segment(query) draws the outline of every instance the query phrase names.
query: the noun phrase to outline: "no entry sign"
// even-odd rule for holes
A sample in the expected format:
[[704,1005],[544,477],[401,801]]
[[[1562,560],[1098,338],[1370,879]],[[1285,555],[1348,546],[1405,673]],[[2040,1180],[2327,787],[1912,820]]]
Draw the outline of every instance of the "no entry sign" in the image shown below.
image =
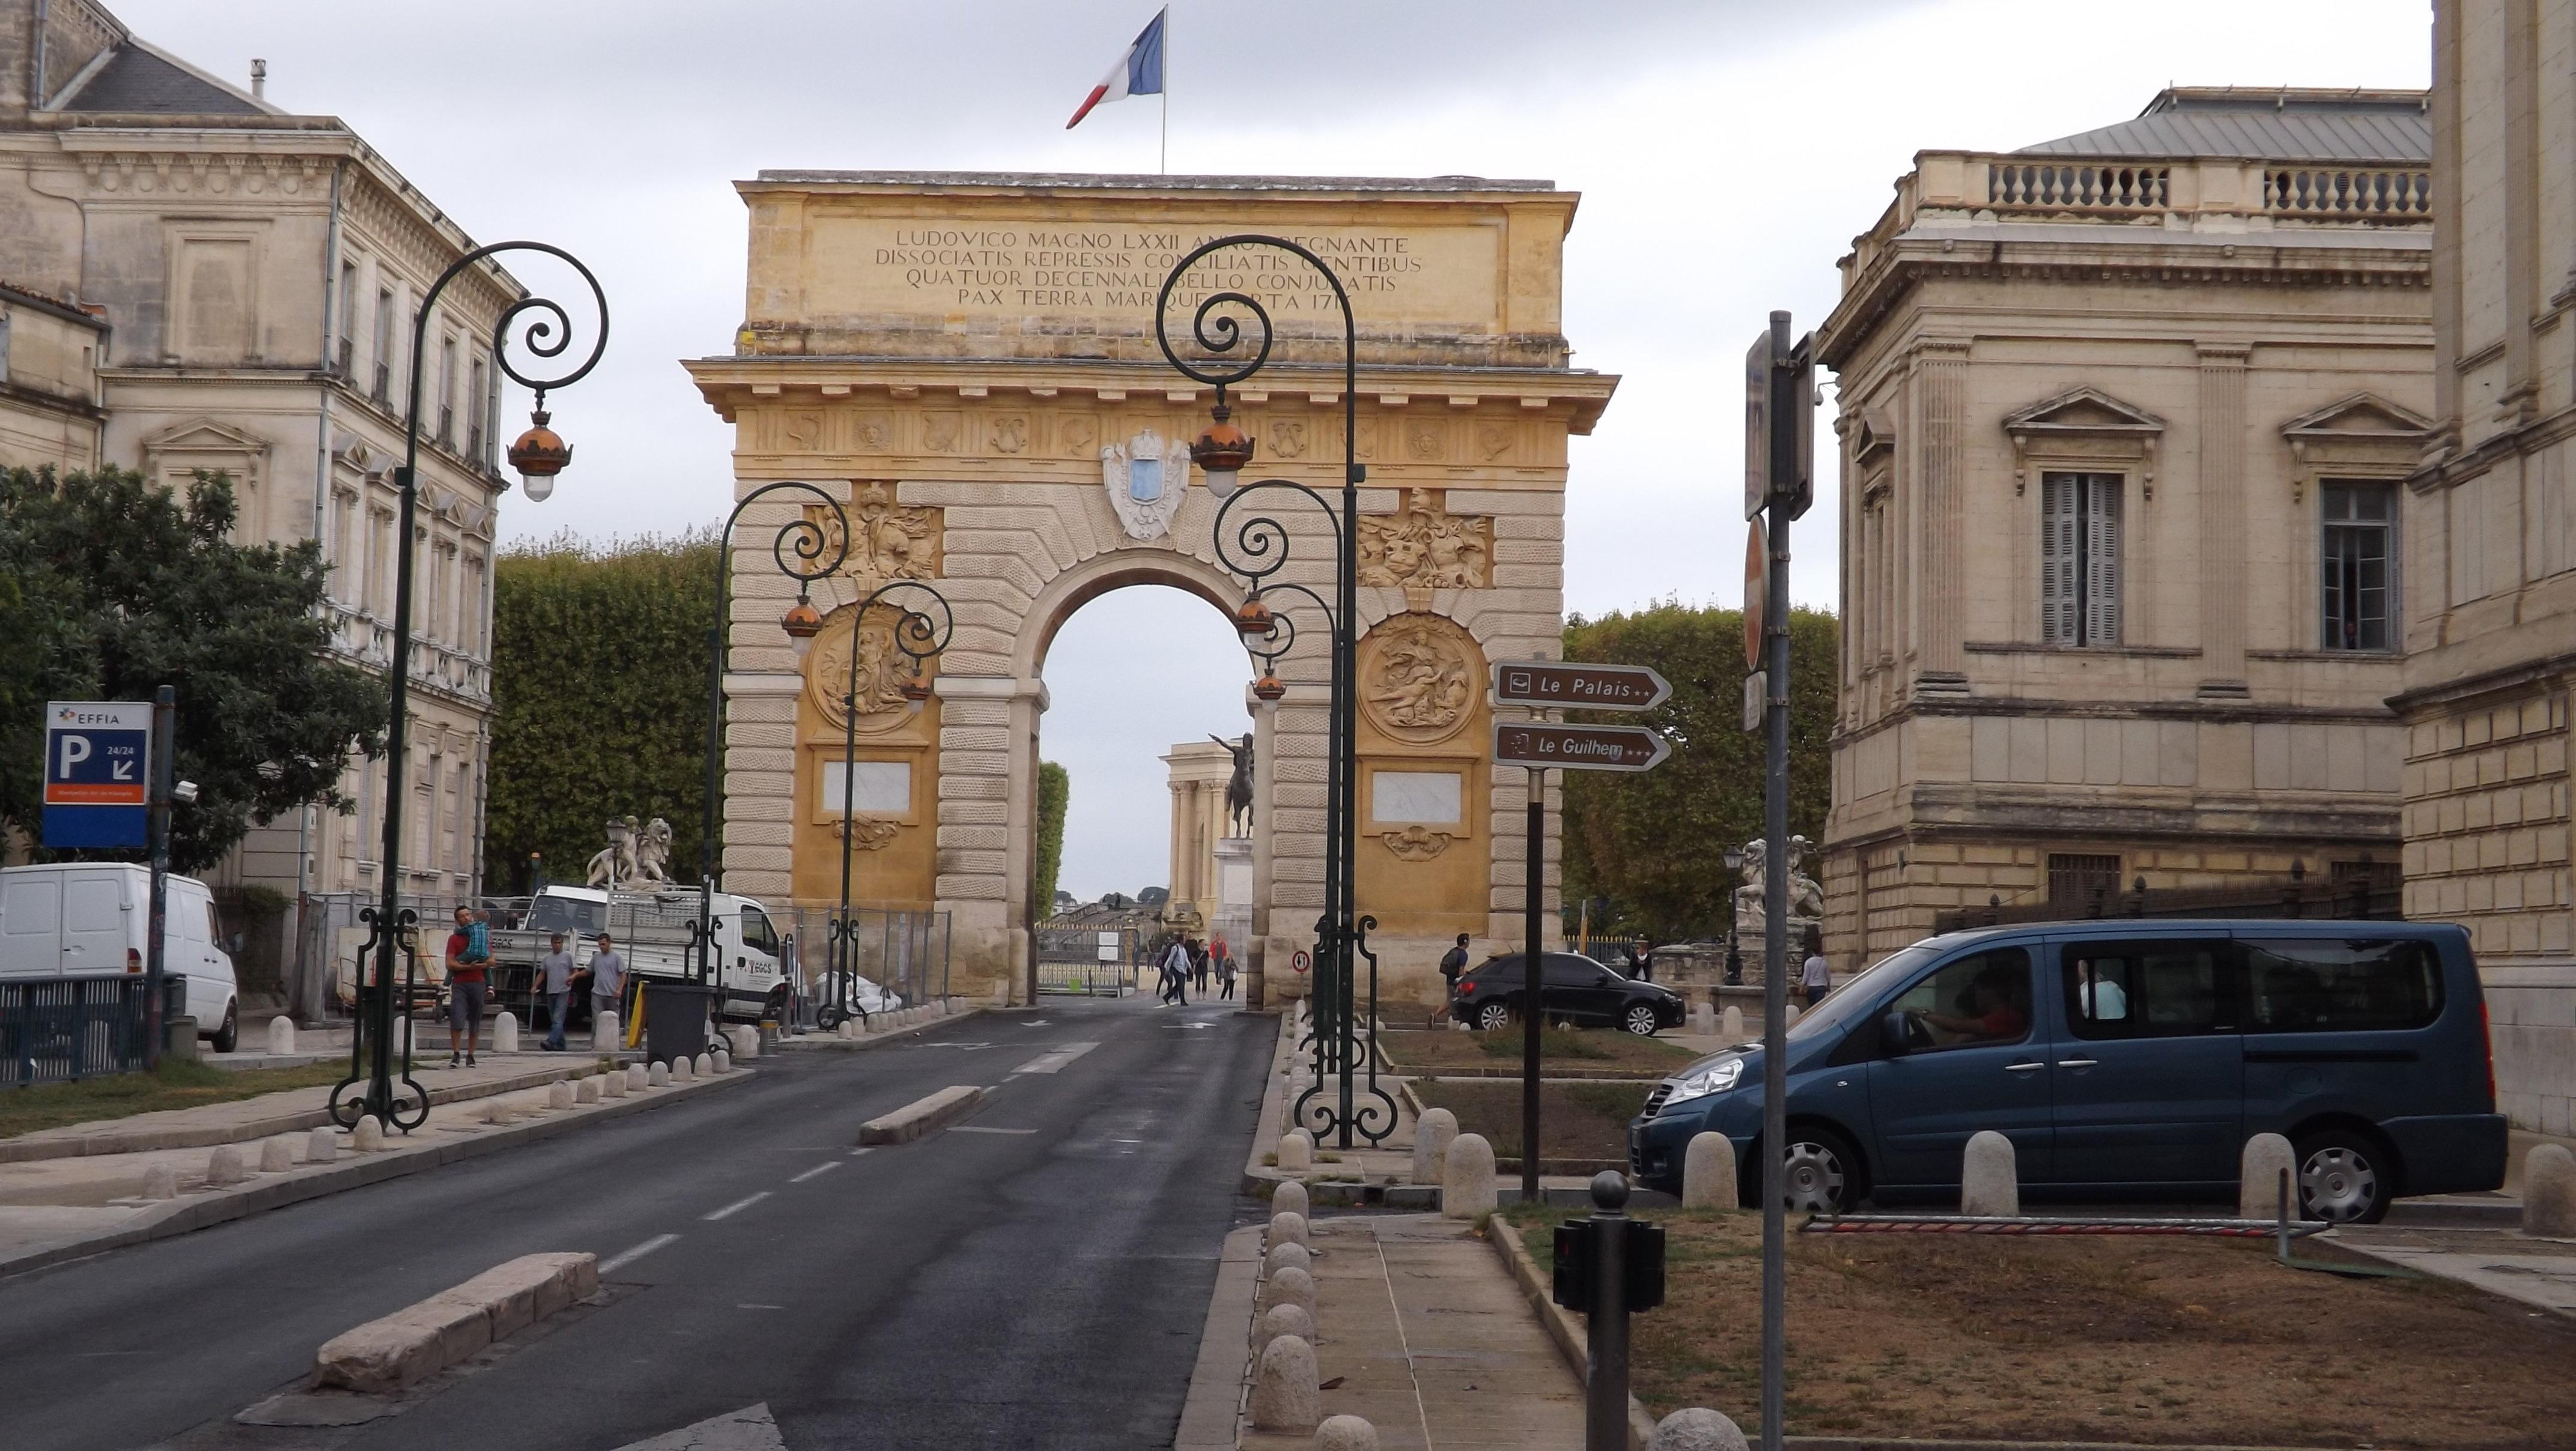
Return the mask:
[[149,702],[51,702],[47,704],[43,791],[43,845],[52,848],[91,847],[135,847],[145,845],[152,707]]

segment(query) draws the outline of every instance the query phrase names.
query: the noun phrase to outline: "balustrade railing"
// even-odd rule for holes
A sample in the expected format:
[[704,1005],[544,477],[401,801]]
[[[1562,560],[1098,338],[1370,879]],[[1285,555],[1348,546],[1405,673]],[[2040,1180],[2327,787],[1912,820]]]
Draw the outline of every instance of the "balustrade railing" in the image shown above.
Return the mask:
[[2286,215],[2369,218],[2431,218],[2431,174],[2425,169],[2344,169],[2278,168],[2265,171],[2263,204],[2266,211]]
[[1996,210],[2092,211],[2114,213],[2136,213],[2165,209],[2170,199],[2170,167],[2162,166],[2043,163],[2018,163],[2000,160],[1988,163],[1988,204]]

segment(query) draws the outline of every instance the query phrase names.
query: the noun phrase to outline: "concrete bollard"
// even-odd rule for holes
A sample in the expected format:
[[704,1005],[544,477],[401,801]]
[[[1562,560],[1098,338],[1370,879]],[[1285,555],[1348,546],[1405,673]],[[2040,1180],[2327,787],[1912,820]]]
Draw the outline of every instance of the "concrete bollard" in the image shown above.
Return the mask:
[[1274,1215],[1282,1213],[1294,1213],[1303,1218],[1309,1215],[1309,1195],[1304,1183],[1296,1181],[1288,1181],[1277,1185],[1270,1202]]
[[548,1085],[546,1108],[550,1111],[567,1110],[574,1106],[575,1090],[570,1080],[557,1080]]
[[1741,1041],[1744,1037],[1744,1018],[1741,1006],[1729,1004],[1723,1012],[1721,1036],[1729,1042]]
[[1265,1234],[1265,1244],[1271,1246],[1289,1242],[1311,1247],[1307,1220],[1302,1214],[1282,1212],[1272,1216]]
[[1647,1451],[1749,1451],[1747,1438],[1731,1419],[1713,1410],[1694,1408],[1674,1412],[1657,1424],[1648,1443]]
[[1312,1274],[1313,1258],[1309,1246],[1291,1241],[1284,1241],[1270,1247],[1264,1261],[1264,1275],[1271,1275],[1290,1267]]
[[259,1170],[262,1174],[287,1172],[295,1168],[291,1143],[287,1138],[280,1136],[264,1140],[262,1144]]
[[1291,1267],[1282,1269],[1266,1278],[1263,1283],[1259,1303],[1264,1310],[1281,1305],[1296,1305],[1312,1318],[1316,1310],[1316,1288],[1310,1272]]
[[627,1070],[620,1068],[610,1070],[599,1077],[599,1091],[603,1100],[613,1100],[623,1097],[629,1089],[630,1076]]
[[2576,1238],[2576,1157],[2564,1145],[2542,1144],[2533,1148],[2526,1157],[2521,1187],[2523,1203],[2522,1233],[2531,1237]]
[[651,1081],[649,1068],[644,1063],[629,1064],[623,1073],[627,1092],[641,1091],[649,1085]]
[[2009,1139],[1997,1131],[1988,1130],[1976,1132],[1965,1145],[1960,1213],[1971,1216],[2016,1217],[2019,1213],[2017,1169],[2014,1147]]
[[1300,1173],[1312,1167],[1314,1160],[1314,1146],[1311,1134],[1302,1128],[1289,1130],[1280,1137],[1276,1153],[1277,1167],[1285,1173]]
[[1785,1005],[1785,1013],[1784,1026],[1793,1025],[1798,1021],[1802,1010],[1798,1003],[1790,1002]]
[[762,1034],[757,1028],[744,1027],[737,1030],[737,1043],[734,1054],[736,1060],[747,1061],[757,1059],[763,1052]]
[[694,1074],[693,1060],[686,1057],[676,1057],[668,1063],[669,1081],[674,1084],[691,1081]]
[[282,1015],[271,1019],[267,1028],[267,1052],[271,1055],[292,1055],[295,1051],[295,1024],[290,1017]]
[[1313,1433],[1320,1419],[1320,1395],[1316,1357],[1311,1343],[1292,1334],[1275,1337],[1262,1351],[1249,1401],[1250,1420],[1255,1430],[1303,1435]]
[[649,1066],[648,1077],[648,1086],[657,1088],[667,1086],[672,1082],[671,1066],[664,1062],[656,1061]]
[[613,1009],[595,1013],[592,1040],[593,1051],[601,1053],[611,1053],[619,1050],[623,1044],[622,1024],[618,1015]]
[[842,1021],[837,1030],[837,1035],[844,1040],[853,1040],[859,1037],[859,1024],[857,1019],[851,1018]]
[[239,1149],[229,1144],[215,1147],[210,1154],[205,1174],[206,1183],[213,1187],[225,1187],[243,1182],[251,1177]]
[[702,1052],[691,1061],[692,1077],[701,1079],[712,1076],[714,1070],[712,1053]]
[[174,1200],[178,1192],[175,1170],[167,1163],[156,1163],[146,1168],[141,1198],[149,1200]]
[[1490,1143],[1480,1134],[1462,1134],[1451,1144],[1446,1157],[1442,1182],[1442,1211],[1444,1218],[1469,1220],[1497,1208],[1495,1156]]
[[489,1046],[489,1051],[502,1054],[513,1054],[519,1051],[520,1025],[514,1013],[504,1009],[493,1020]]
[[595,1075],[582,1078],[575,1085],[575,1103],[582,1105],[596,1104],[601,1101],[604,1084],[602,1075]]
[[[2238,1218],[2276,1222],[2281,1212],[2282,1176],[2285,1171],[2295,1174],[2294,1152],[2286,1137],[2277,1134],[2259,1133],[2247,1139],[2240,1154]],[[2294,1185],[2289,1212],[2292,1218],[2299,1216]]]
[[711,1056],[711,1069],[714,1074],[720,1076],[729,1074],[732,1070],[733,1055],[728,1049],[718,1049]]
[[1283,1335],[1292,1335],[1314,1344],[1316,1336],[1312,1317],[1301,1307],[1290,1304],[1272,1306],[1255,1320],[1251,1353],[1256,1364],[1269,1342]]
[[382,1122],[373,1116],[360,1117],[351,1134],[350,1148],[353,1152],[361,1153],[381,1152],[385,1147]]
[[1341,1414],[1325,1419],[1318,1427],[1314,1443],[1315,1451],[1380,1451],[1380,1443],[1373,1424],[1360,1416]]
[[1410,1182],[1417,1184],[1440,1184],[1446,1158],[1458,1134],[1456,1117],[1450,1110],[1435,1107],[1425,1111],[1416,1124]]
[[307,1164],[327,1164],[335,1161],[338,1154],[339,1142],[335,1131],[327,1126],[313,1128],[308,1136],[305,1160]]
[[1681,1201],[1684,1209],[1733,1209],[1739,1207],[1739,1178],[1735,1148],[1729,1138],[1717,1132],[1702,1132],[1693,1136],[1686,1146]]
[[1693,1006],[1691,1013],[1691,1030],[1694,1035],[1709,1036],[1716,1032],[1718,1022],[1714,1005],[1704,1002]]

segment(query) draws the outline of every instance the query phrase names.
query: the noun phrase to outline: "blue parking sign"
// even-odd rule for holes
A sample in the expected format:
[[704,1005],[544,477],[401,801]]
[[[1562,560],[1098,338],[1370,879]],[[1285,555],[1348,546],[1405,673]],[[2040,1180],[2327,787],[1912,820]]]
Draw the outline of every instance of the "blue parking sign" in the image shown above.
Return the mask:
[[148,702],[51,702],[47,705],[41,843],[50,848],[145,846],[153,706]]

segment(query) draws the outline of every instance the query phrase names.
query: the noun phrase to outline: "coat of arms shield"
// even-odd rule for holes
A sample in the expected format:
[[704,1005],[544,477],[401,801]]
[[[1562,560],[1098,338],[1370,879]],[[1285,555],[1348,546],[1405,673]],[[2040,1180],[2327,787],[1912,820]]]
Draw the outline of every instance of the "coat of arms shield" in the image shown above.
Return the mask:
[[1124,532],[1132,538],[1147,541],[1167,534],[1187,494],[1189,452],[1186,443],[1166,441],[1150,427],[1123,444],[1105,445],[1101,451],[1106,493]]

